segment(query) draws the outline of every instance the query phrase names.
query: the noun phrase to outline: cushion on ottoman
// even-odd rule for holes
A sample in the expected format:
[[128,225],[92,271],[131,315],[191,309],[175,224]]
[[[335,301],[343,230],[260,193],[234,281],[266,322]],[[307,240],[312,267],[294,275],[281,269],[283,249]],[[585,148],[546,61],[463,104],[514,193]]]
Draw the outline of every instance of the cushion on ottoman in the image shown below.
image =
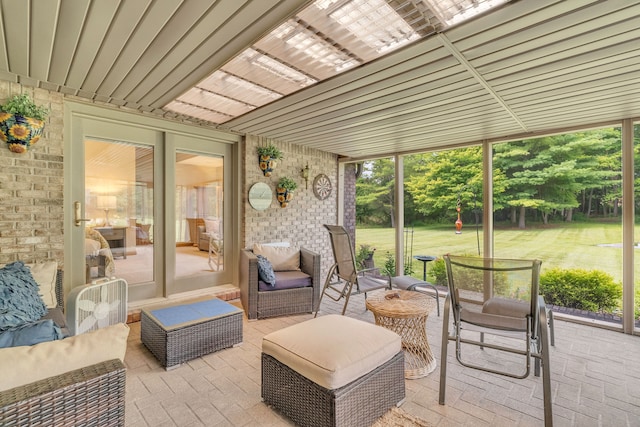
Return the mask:
[[348,317],[337,315],[327,315],[303,322],[266,335],[263,339],[262,352],[274,358],[320,386],[330,390],[339,388],[368,373],[391,359],[401,351],[401,340],[398,334],[379,326]]

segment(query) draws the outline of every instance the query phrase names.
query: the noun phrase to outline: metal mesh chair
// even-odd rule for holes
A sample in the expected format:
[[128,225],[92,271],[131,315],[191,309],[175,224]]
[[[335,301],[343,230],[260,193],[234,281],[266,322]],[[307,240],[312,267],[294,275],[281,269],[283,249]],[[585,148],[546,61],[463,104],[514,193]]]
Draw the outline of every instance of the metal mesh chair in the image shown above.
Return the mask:
[[[534,374],[539,377],[541,365],[543,372],[543,393],[545,426],[552,426],[552,413],[549,356],[549,333],[544,300],[538,295],[539,283],[540,261],[490,258],[478,258],[448,255],[444,257],[447,271],[449,291],[444,304],[439,403],[445,404],[447,353],[448,341],[454,341],[456,346],[456,358],[463,366],[519,379],[527,378],[530,374],[531,358],[535,360]],[[450,331],[449,311],[453,312],[453,330]],[[486,355],[480,354],[486,350]]]
[[378,277],[374,277],[372,274],[375,269],[367,269],[357,270],[353,248],[350,237],[345,228],[341,226],[328,225],[324,225],[329,232],[335,262],[331,267],[327,275],[323,289],[315,309],[315,315],[317,316],[322,299],[325,295],[335,301],[345,300],[342,312],[344,316],[351,293],[357,294],[364,293],[366,299],[366,293],[374,290],[387,288],[391,289],[390,280]]

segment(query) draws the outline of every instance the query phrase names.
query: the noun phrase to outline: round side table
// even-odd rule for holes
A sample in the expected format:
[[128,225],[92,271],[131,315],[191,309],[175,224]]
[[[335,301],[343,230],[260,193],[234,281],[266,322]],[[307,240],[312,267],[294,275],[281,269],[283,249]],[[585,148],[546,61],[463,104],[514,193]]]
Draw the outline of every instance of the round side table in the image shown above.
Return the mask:
[[405,354],[405,379],[414,379],[424,377],[436,369],[436,361],[429,347],[426,332],[426,321],[429,314],[436,306],[435,300],[419,292],[399,290],[392,290],[384,292],[372,293],[366,298],[366,306],[374,315],[376,324],[396,332],[401,336],[402,344]]

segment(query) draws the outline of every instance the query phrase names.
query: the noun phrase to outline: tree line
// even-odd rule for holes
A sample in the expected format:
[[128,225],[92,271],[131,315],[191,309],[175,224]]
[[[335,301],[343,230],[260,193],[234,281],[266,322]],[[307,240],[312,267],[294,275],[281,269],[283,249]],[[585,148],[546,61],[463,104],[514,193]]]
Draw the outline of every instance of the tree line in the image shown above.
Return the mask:
[[[493,144],[493,204],[495,220],[525,228],[528,220],[546,224],[550,221],[573,221],[577,218],[604,217],[619,217],[622,200],[621,143],[620,127],[601,129],[497,144]],[[405,224],[452,222],[457,218],[456,208],[460,207],[464,222],[471,223],[479,221],[482,210],[482,148],[478,146],[411,155],[404,157],[404,187]],[[395,226],[393,205],[395,172],[393,159],[386,158],[364,163],[362,174],[356,183],[356,217],[359,225]],[[639,144],[634,144],[636,193],[640,188]],[[640,126],[634,126],[634,141],[639,141]]]

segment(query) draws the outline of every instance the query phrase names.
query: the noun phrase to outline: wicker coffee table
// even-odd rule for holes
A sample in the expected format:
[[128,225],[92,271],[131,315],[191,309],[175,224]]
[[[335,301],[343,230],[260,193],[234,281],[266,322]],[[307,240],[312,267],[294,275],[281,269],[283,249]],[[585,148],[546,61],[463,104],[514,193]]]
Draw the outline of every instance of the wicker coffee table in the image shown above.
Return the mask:
[[436,366],[436,361],[429,346],[426,333],[426,321],[429,314],[436,306],[435,300],[424,294],[415,291],[393,290],[392,291],[380,292],[369,294],[366,300],[366,306],[374,315],[376,324],[392,330],[401,336],[402,344],[405,354],[405,379],[414,379],[423,377],[435,370]]
[[209,297],[190,301],[146,308],[141,311],[141,341],[167,369],[192,359],[241,343],[243,338],[242,327],[243,311],[237,307],[218,299]]

